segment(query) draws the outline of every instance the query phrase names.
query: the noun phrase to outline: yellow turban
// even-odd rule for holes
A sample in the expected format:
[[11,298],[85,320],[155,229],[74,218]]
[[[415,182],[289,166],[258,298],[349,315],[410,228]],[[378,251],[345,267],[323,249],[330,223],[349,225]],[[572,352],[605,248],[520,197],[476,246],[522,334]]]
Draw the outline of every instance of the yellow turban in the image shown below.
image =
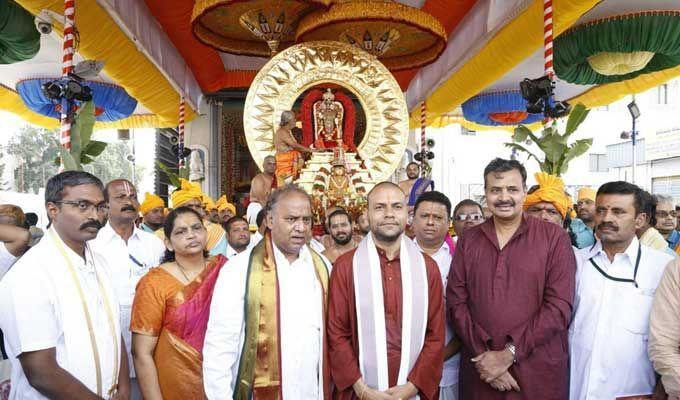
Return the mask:
[[180,179],[181,186],[171,194],[171,200],[173,208],[177,208],[189,201],[193,199],[198,199],[202,202],[203,198],[203,194],[199,184],[190,182],[184,179]]
[[595,202],[596,196],[596,191],[593,189],[589,187],[583,187],[578,190],[578,199],[576,200],[581,200],[588,199],[594,202]]
[[153,209],[161,207],[165,207],[165,204],[162,198],[158,196],[151,193],[146,192],[144,200],[140,206],[140,211],[142,215],[145,215]]
[[209,196],[205,194],[203,194],[203,198],[202,200],[204,207],[207,211],[215,210],[216,209],[216,205],[212,198]]
[[572,206],[570,197],[564,192],[564,184],[561,178],[544,172],[540,172],[535,174],[539,189],[527,196],[524,205],[524,210],[533,205],[542,202],[547,202],[552,203],[564,219]]
[[219,211],[230,210],[232,214],[236,215],[236,209],[234,204],[228,202],[225,195],[222,195],[218,200],[216,204],[217,210]]

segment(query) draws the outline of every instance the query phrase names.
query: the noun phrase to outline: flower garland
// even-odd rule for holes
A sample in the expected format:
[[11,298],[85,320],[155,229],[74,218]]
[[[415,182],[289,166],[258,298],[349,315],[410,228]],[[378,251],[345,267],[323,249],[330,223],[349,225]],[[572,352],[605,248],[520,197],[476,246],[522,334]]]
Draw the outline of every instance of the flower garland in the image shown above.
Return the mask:
[[[323,92],[319,89],[313,89],[304,98],[301,105],[302,130],[303,134],[302,139],[302,145],[310,147],[314,144],[314,126],[313,117],[314,119],[313,107],[314,103],[323,99]],[[346,145],[349,152],[356,152],[356,146],[354,142],[354,135],[356,123],[356,109],[351,99],[341,91],[338,90],[334,92],[335,100],[340,102],[344,107],[343,140]]]

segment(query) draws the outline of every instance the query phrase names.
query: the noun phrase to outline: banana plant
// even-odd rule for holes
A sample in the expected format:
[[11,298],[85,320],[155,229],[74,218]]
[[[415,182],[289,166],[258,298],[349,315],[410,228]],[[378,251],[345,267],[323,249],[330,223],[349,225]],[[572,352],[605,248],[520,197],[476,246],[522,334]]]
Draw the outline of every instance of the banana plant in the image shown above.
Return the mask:
[[156,164],[159,169],[166,174],[171,185],[178,188],[181,186],[180,178],[188,180],[189,172],[188,161],[186,166],[183,168],[179,168],[176,172],[172,169],[160,161],[156,161]]
[[[586,153],[592,144],[593,138],[575,140],[572,144],[568,143],[570,137],[586,118],[590,111],[584,105],[579,103],[573,109],[569,115],[564,134],[559,133],[555,122],[545,127],[540,138],[523,124],[514,129],[513,142],[505,143],[506,147],[525,153],[531,158],[535,159],[539,164],[541,171],[558,176],[566,172],[570,161]],[[543,153],[542,157],[528,149],[523,144],[528,140],[534,142]]]
[[71,129],[71,149],[67,150],[63,146],[59,146],[60,154],[56,161],[57,165],[62,164],[65,170],[74,170],[83,171],[83,165],[89,164],[106,149],[107,143],[101,141],[91,140],[95,119],[95,111],[94,102],[89,101],[82,104],[75,116]]

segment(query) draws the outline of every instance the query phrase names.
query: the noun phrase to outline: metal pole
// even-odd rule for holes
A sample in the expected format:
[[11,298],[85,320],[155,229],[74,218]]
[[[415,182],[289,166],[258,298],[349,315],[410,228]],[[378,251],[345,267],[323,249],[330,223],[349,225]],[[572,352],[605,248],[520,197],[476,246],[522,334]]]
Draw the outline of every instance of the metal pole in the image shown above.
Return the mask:
[[633,117],[632,122],[632,131],[631,135],[632,145],[632,177],[631,181],[634,185],[635,183],[636,161],[636,149],[635,151],[636,143],[636,119],[637,118]]
[[136,186],[136,163],[135,140],[134,129],[131,129],[132,152],[132,182],[133,186]]

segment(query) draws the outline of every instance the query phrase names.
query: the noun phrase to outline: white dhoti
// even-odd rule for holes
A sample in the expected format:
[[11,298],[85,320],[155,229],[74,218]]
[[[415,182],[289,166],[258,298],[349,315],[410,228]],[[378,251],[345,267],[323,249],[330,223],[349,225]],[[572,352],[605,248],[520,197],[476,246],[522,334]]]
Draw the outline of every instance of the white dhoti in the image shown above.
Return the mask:
[[247,217],[248,223],[250,226],[257,225],[256,219],[258,214],[262,209],[263,208],[262,204],[261,204],[257,202],[250,202],[247,208]]

